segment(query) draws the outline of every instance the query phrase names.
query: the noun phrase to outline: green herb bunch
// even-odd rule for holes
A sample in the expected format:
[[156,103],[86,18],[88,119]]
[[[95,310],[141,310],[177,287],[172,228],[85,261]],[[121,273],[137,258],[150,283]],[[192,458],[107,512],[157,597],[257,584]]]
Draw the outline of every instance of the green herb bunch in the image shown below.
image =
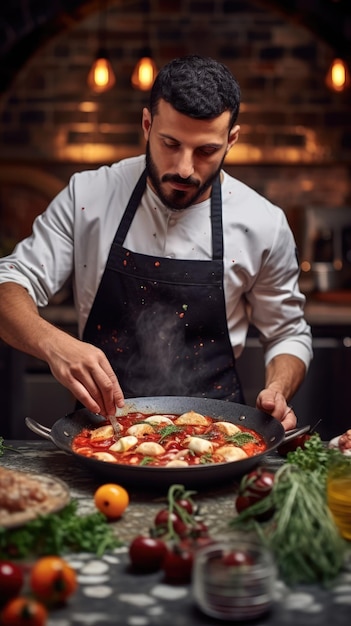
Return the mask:
[[105,516],[99,512],[83,515],[77,513],[78,502],[73,499],[66,507],[59,512],[40,516],[18,528],[8,529],[0,526],[0,558],[21,558],[54,554],[59,555],[66,553],[83,551],[93,553],[100,556],[107,551],[123,545],[121,541],[114,536],[112,528],[108,524]]
[[[339,451],[326,448],[317,433],[306,444],[306,449],[300,448],[288,454],[287,462],[277,470],[272,490],[266,497],[251,505],[229,522],[231,528],[254,531],[271,550],[274,555],[281,577],[289,584],[294,585],[300,583],[328,583],[335,578],[342,568],[348,548],[347,543],[342,537],[335,523],[327,504],[326,489],[326,480],[328,469],[335,459],[343,456]],[[263,513],[273,512],[265,523],[257,519],[262,519]]]

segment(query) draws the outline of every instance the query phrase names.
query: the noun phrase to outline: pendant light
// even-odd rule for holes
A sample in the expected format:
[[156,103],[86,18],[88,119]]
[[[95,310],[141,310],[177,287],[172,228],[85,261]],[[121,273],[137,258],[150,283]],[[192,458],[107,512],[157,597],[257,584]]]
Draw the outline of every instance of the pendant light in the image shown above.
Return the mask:
[[147,91],[151,89],[152,85],[157,74],[157,67],[151,56],[150,48],[146,48],[141,51],[141,57],[135,67],[131,79],[132,85],[137,89],[143,91]]
[[350,83],[350,74],[346,62],[341,58],[337,56],[332,62],[327,73],[326,80],[326,85],[332,90],[337,92],[341,92],[345,90],[349,87]]
[[[132,73],[131,80],[133,87],[142,91],[146,91],[150,90],[158,71],[156,64],[152,58],[151,48],[147,44],[140,52],[140,57]],[[150,9],[149,1],[146,3],[145,10],[145,20],[144,31],[149,37],[149,27],[148,20]]]
[[116,80],[109,58],[107,50],[104,44],[106,37],[105,19],[106,15],[105,6],[106,3],[101,2],[99,14],[99,29],[98,33],[99,45],[95,58],[88,75],[87,82],[89,87],[96,93],[102,93],[112,88],[115,84]]

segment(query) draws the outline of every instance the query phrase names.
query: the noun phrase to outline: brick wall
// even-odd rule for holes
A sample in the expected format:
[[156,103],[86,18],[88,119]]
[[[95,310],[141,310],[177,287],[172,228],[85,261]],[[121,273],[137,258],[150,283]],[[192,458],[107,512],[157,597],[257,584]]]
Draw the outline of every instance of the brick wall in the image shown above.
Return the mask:
[[243,99],[240,117],[241,133],[239,142],[230,153],[226,165],[228,170],[283,207],[294,224],[306,206],[313,204],[335,207],[351,204],[351,92],[337,94],[329,92],[324,82],[326,71],[334,55],[333,48],[303,25],[292,22],[263,2],[232,0],[157,0],[126,2],[108,2],[105,40],[118,81],[111,91],[98,96],[88,90],[86,78],[98,45],[97,33],[100,22],[97,12],[66,20],[65,28],[45,41],[25,63],[0,98],[0,164],[26,165],[43,170],[65,183],[72,172],[143,152],[144,144],[140,127],[141,111],[147,96],[133,89],[130,83],[130,76],[143,46],[149,44],[159,67],[175,56],[196,52],[213,56],[226,63],[237,77],[242,87]]

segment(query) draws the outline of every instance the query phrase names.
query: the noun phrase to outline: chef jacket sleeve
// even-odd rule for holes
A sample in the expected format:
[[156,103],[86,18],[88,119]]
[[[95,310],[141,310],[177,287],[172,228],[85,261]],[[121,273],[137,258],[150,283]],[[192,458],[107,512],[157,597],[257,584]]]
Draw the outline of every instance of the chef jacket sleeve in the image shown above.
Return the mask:
[[17,245],[12,253],[0,260],[0,283],[9,282],[17,283],[25,288],[39,307],[46,306],[51,297],[60,290],[72,273],[73,249],[73,212],[70,186],[66,186],[49,205],[45,212],[40,215],[34,220],[32,234]]
[[312,356],[312,341],[311,330],[304,317],[305,296],[301,293],[298,282],[299,276],[299,264],[295,240],[288,224],[284,213],[280,212],[277,218],[272,245],[266,249],[262,249],[261,267],[251,290],[246,294],[250,309],[251,323],[258,329],[264,350],[264,357],[266,365],[275,355],[288,354],[301,358],[308,369]]

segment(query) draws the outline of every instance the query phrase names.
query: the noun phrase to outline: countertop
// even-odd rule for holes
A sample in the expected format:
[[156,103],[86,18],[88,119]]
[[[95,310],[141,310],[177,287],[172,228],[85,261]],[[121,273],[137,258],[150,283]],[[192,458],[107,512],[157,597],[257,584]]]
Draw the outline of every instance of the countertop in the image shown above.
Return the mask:
[[[207,617],[199,611],[195,605],[190,584],[174,586],[165,584],[161,573],[137,575],[129,570],[128,543],[136,534],[147,532],[156,513],[164,505],[158,496],[130,490],[130,504],[121,519],[113,523],[118,536],[125,542],[125,546],[98,559],[93,554],[78,554],[66,555],[67,559],[77,571],[79,584],[78,591],[70,597],[66,606],[55,610],[51,609],[47,626],[104,626],[110,624],[128,626],[201,626],[220,624],[218,620]],[[290,589],[280,580],[276,582],[274,603],[271,613],[253,622],[258,626],[318,626],[328,625],[339,626],[348,624],[351,604],[351,569],[345,569],[328,589],[316,585],[302,586]],[[0,460],[0,464],[7,467],[31,472],[48,473],[65,481],[69,487],[72,498],[77,499],[79,508],[82,513],[94,511],[93,493],[102,480],[91,474],[71,456],[57,449],[50,441],[5,441],[6,445],[16,448],[19,452],[6,450]],[[194,496],[200,507],[202,514],[212,533],[223,531],[234,512],[235,482],[209,491],[200,492]],[[274,467],[282,463],[281,458],[275,453],[266,456],[265,464]]]

